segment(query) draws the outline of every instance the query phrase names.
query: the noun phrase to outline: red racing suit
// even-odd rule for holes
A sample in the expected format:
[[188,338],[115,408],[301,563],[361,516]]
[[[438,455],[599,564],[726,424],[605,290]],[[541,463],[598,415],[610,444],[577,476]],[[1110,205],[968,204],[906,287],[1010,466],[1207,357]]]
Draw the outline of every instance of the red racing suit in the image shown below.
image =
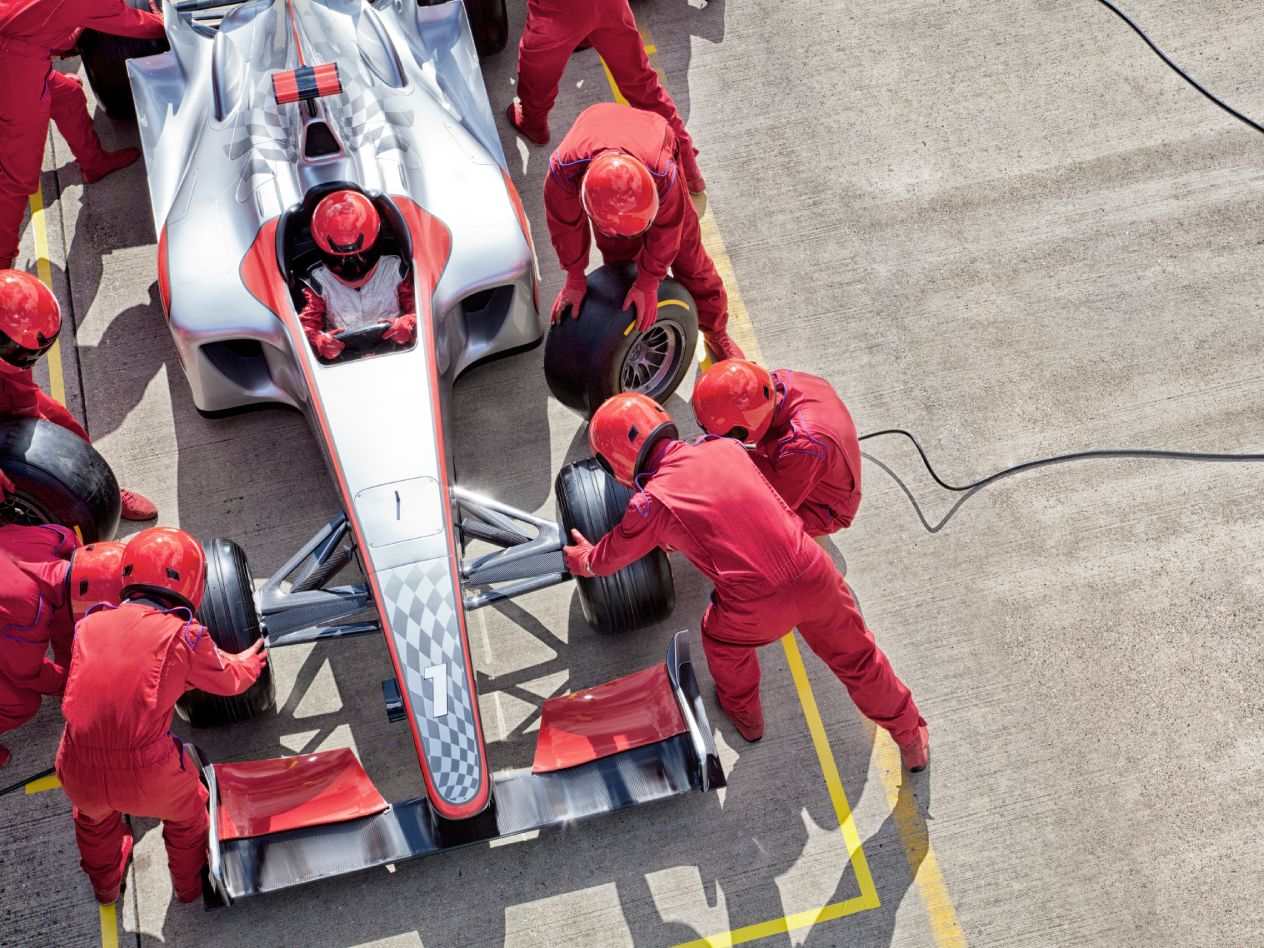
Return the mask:
[[702,622],[703,647],[722,707],[750,730],[763,731],[756,647],[771,643],[795,626],[812,649],[842,681],[860,711],[890,732],[900,745],[914,739],[922,720],[909,689],[896,675],[858,611],[850,591],[825,552],[808,537],[797,518],[762,477],[737,440],[710,437],[693,444],[667,440],[652,449],[640,486],[620,523],[592,548],[586,564],[594,575],[609,575],[659,547],[680,552],[715,585]]
[[[36,715],[43,695],[60,695],[64,687],[73,631],[68,595],[69,560],[78,543],[74,534],[63,526],[0,526],[0,733],[15,729]],[[54,661],[46,658],[50,640],[54,649]]]
[[55,120],[87,178],[101,169],[104,153],[86,109],[86,98],[78,78],[53,70],[50,52],[72,46],[76,32],[82,28],[138,38],[156,38],[163,35],[162,19],[157,14],[130,9],[123,0],[0,0],[0,60],[4,65],[4,80],[0,85],[0,229],[0,268],[9,268],[17,253],[20,227],[28,196],[37,190],[50,117]]
[[[359,325],[343,326],[347,319],[330,318],[329,306],[321,292],[314,286],[303,286],[304,305],[299,315],[300,322],[310,343],[320,356],[328,359],[335,358],[341,351],[343,347],[336,335],[336,330],[364,328]],[[398,283],[395,293],[398,310],[390,315],[391,327],[384,336],[400,345],[410,344],[416,335],[415,299],[411,275],[405,275]],[[331,271],[328,279],[339,279]]]
[[861,458],[856,426],[847,408],[827,381],[811,374],[783,369],[771,372],[778,399],[772,423],[752,455],[758,469],[799,516],[810,536],[828,535],[850,526],[861,502]]
[[596,231],[596,242],[606,262],[636,261],[639,280],[661,282],[668,272],[691,292],[697,305],[700,329],[707,333],[724,329],[728,319],[727,296],[722,280],[703,245],[697,214],[683,184],[676,163],[677,141],[671,129],[661,116],[614,103],[599,103],[583,111],[551,157],[545,185],[545,206],[549,233],[563,271],[582,279],[587,267],[593,230],[581,204],[580,187],[590,161],[604,151],[618,151],[635,157],[648,168],[658,187],[659,211],[647,233],[634,238],[611,237]]
[[188,609],[165,610],[134,600],[115,608],[97,607],[77,625],[62,709],[66,722],[56,760],[57,773],[71,802],[82,865],[100,898],[117,893],[131,846],[121,813],[160,819],[176,896],[183,901],[194,901],[201,892],[200,875],[206,860],[208,820],[207,795],[194,764],[186,758],[182,743],[169,732],[175,704],[186,689],[195,688],[218,695],[242,694],[259,675],[247,660],[218,650],[205,627],[192,618]]
[[35,418],[47,420],[74,433],[85,441],[89,440],[88,434],[69,410],[42,391],[34,380],[31,370],[17,367],[0,360],[0,416]]
[[696,172],[696,150],[673,101],[647,57],[642,36],[627,0],[527,0],[527,16],[519,46],[517,92],[527,130],[541,140],[547,139],[547,118],[556,98],[561,77],[573,52],[587,38],[606,64],[619,89],[630,106],[659,115],[669,124],[681,149],[682,164],[688,184],[698,183],[691,190],[702,191],[702,176]]

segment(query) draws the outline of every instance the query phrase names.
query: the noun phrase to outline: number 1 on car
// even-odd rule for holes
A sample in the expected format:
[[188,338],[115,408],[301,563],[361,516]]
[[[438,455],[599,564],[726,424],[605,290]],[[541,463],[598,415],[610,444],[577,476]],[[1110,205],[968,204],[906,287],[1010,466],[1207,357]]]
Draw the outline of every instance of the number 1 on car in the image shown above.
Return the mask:
[[447,680],[445,665],[439,664],[426,668],[423,674],[425,678],[431,681],[433,686],[432,711],[432,718],[440,718],[448,715],[447,700]]

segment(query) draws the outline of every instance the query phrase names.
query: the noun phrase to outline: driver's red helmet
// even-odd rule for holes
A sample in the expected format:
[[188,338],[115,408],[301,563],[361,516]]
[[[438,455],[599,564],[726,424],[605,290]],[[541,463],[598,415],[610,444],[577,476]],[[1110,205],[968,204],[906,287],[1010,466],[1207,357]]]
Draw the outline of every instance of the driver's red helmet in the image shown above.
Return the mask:
[[167,527],[155,527],[141,531],[128,540],[121,561],[122,596],[126,598],[148,592],[175,598],[195,611],[199,608],[205,588],[206,562],[204,550],[197,540],[183,530]]
[[57,339],[61,326],[60,307],[53,293],[37,278],[21,270],[0,270],[0,359],[22,368],[32,367]]
[[677,429],[669,414],[656,402],[645,394],[628,392],[615,395],[605,401],[594,414],[589,427],[589,440],[591,448],[600,464],[622,484],[632,487],[653,445],[664,437],[677,438]]
[[583,208],[598,230],[609,236],[629,238],[642,234],[650,227],[658,213],[659,205],[657,188],[650,172],[643,162],[632,156],[621,152],[608,151],[600,154],[591,160],[581,185],[581,200]]
[[75,622],[79,621],[93,605],[104,602],[116,605],[121,600],[122,577],[122,560],[126,544],[118,541],[104,541],[90,544],[76,549],[72,556],[69,575],[71,612]]
[[772,377],[766,368],[748,360],[733,359],[718,362],[696,383],[692,397],[692,405],[696,418],[703,429],[712,435],[734,437],[746,443],[758,443],[767,433],[773,418],[776,397]]
[[344,189],[333,192],[322,199],[317,205],[313,213],[311,227],[313,237],[319,248],[325,253],[335,257],[364,253],[374,245],[379,234],[381,223],[378,211],[367,197],[355,191]]

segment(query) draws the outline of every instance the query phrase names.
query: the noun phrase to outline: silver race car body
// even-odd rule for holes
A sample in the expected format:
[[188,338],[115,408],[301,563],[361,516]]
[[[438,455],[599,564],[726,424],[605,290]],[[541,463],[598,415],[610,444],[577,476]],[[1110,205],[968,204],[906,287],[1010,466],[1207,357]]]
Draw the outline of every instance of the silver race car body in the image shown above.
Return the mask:
[[[252,0],[230,7],[215,26],[196,18],[200,3],[175,5],[164,4],[170,52],[129,62],[159,248],[159,286],[173,337],[199,410],[212,413],[270,401],[297,407],[309,416],[340,492],[368,587],[389,647],[431,807],[444,819],[466,819],[488,806],[490,784],[465,626],[449,458],[444,442],[444,403],[458,373],[481,359],[534,344],[543,337],[532,246],[526,217],[506,168],[461,1],[419,7],[414,0]],[[318,259],[308,225],[317,198],[343,185],[361,189],[380,209],[388,249],[410,264],[419,334],[408,348],[379,340],[334,362],[323,361],[311,350],[298,319],[302,276]]]

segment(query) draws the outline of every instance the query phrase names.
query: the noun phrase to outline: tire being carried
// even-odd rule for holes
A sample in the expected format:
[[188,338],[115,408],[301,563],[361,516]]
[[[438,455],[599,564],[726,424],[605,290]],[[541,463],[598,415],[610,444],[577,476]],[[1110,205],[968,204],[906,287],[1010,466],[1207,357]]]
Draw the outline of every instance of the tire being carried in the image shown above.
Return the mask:
[[688,290],[670,278],[660,283],[657,322],[645,333],[638,333],[633,326],[633,316],[621,307],[636,274],[635,264],[607,264],[588,274],[588,290],[577,320],[568,315],[549,329],[545,346],[545,374],[550,390],[558,400],[588,419],[609,396],[627,391],[641,392],[661,404],[677,389],[691,365],[698,334],[697,307]]
[[[142,39],[113,35],[85,29],[80,35],[78,48],[88,80],[97,99],[110,117],[117,119],[134,120],[135,110],[125,60],[162,53],[170,49],[165,36],[160,39]],[[151,9],[148,0],[123,0],[131,9],[147,11]]]
[[[597,631],[607,634],[623,634],[667,618],[674,606],[674,583],[669,562],[663,550],[655,550],[642,559],[609,576],[588,578],[576,577],[581,608],[586,619]],[[595,543],[622,519],[633,493],[607,473],[594,458],[590,458],[567,465],[559,472],[555,484],[559,518],[569,543],[570,529],[576,529]]]
[[[216,645],[226,652],[235,653],[245,650],[259,638],[261,633],[259,618],[254,604],[253,581],[242,548],[230,540],[217,538],[206,544],[207,578],[199,619],[208,629]],[[252,719],[275,707],[275,686],[269,658],[259,679],[242,695],[225,697],[194,690],[186,693],[177,704],[178,714],[195,728],[214,727]]]
[[0,504],[0,522],[31,524],[49,523],[62,525],[74,530],[85,544],[112,539],[118,527],[121,503],[118,484],[108,463],[92,446],[71,432],[49,421],[29,418],[0,418],[0,467],[15,485],[16,493]]

